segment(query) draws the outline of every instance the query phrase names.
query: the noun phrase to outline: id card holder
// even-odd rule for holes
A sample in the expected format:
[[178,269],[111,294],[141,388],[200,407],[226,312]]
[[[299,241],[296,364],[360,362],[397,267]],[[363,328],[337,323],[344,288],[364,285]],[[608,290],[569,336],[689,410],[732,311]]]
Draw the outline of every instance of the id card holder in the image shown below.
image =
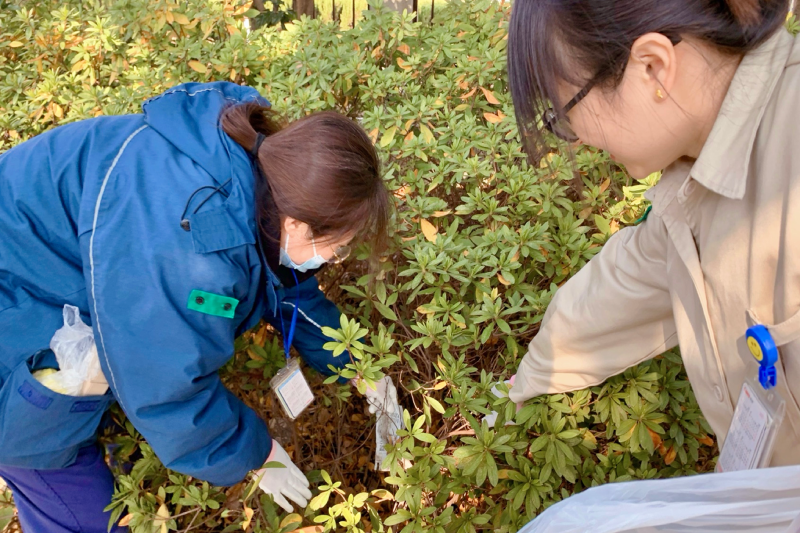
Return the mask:
[[767,467],[771,458],[776,435],[785,413],[785,402],[775,390],[764,390],[754,378],[748,378],[742,386],[732,423],[716,466],[716,472],[726,472]]
[[778,351],[768,330],[762,324],[747,329],[747,341],[749,349],[760,366],[757,379],[751,377],[746,379],[742,387],[729,431],[715,469],[718,473],[767,467],[770,462],[777,434],[784,417],[786,406],[785,401],[775,388],[777,376],[775,366],[778,359]]
[[314,399],[313,394],[300,368],[299,361],[295,358],[291,358],[285,367],[278,372],[270,381],[270,385],[274,390],[284,410],[291,419],[296,419]]

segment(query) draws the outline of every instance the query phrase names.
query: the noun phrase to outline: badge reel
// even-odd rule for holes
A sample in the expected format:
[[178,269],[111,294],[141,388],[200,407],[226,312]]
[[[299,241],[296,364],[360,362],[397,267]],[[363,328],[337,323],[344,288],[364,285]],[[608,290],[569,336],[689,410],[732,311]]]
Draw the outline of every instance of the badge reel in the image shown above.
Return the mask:
[[775,367],[779,358],[779,352],[774,340],[766,327],[760,324],[748,328],[746,335],[747,345],[752,355],[759,364],[758,379],[749,376],[743,384],[731,425],[716,467],[716,472],[725,472],[761,468],[769,466],[778,430],[785,413],[785,401],[775,389],[777,381],[777,371]]
[[[284,333],[284,349],[287,361],[286,366],[277,373],[270,381],[270,385],[275,392],[284,410],[291,419],[296,419],[313,401],[314,397],[306,379],[302,372],[298,359],[290,357],[290,349],[294,335],[299,303],[299,293],[294,307],[288,336],[285,334],[286,330],[283,323],[283,316],[281,312],[281,327]],[[295,280],[298,280],[295,273]]]

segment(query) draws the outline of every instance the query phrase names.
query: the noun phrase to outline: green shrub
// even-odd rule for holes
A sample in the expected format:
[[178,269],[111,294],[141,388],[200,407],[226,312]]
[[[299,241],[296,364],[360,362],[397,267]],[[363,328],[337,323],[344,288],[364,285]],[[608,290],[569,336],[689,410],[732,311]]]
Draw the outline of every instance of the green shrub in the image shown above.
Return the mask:
[[[635,367],[591,390],[532,399],[517,413],[508,400],[490,394],[491,385],[514,372],[556,289],[591,258],[614,232],[644,214],[643,193],[659,176],[634,182],[602,152],[580,148],[575,169],[556,147],[540,167],[529,167],[521,150],[505,75],[507,4],[485,0],[449,2],[432,25],[374,6],[354,30],[341,30],[333,22],[303,20],[282,30],[265,26],[248,34],[244,24],[250,6],[234,0],[66,0],[31,3],[0,0],[0,151],[57,125],[97,115],[138,112],[142,100],[180,82],[226,79],[255,86],[289,117],[331,108],[358,119],[377,142],[385,160],[385,180],[396,196],[398,209],[392,251],[371,274],[359,260],[328,269],[320,281],[345,313],[342,329],[330,341],[348,346],[354,358],[347,372],[373,380],[390,373],[398,386],[406,427],[388,455],[389,474],[374,472],[374,424],[360,393],[309,374],[318,401],[298,421],[288,424],[268,388],[268,379],[283,362],[280,342],[264,324],[237,340],[237,353],[222,373],[227,386],[270,421],[270,427],[314,484],[316,497],[302,515],[284,513],[250,483],[221,489],[165,469],[120,411],[114,413],[119,430],[103,437],[115,445],[115,461],[135,463],[127,474],[118,465],[119,483],[112,509],[135,531],[291,531],[316,524],[328,531],[515,531],[550,504],[586,487],[617,480],[674,476],[712,469],[716,449],[675,352]],[[495,430],[479,421],[494,408],[501,413]]]

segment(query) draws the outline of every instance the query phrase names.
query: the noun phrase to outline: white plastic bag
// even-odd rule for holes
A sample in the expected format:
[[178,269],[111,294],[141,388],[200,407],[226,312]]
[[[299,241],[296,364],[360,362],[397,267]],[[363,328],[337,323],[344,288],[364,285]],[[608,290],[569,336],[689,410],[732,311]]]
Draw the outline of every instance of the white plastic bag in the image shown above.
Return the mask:
[[65,305],[63,310],[64,326],[56,331],[50,342],[50,348],[54,353],[59,366],[59,370],[40,371],[33,374],[42,384],[59,393],[72,396],[82,396],[92,394],[103,394],[105,390],[97,390],[96,382],[101,381],[107,387],[100,366],[97,349],[94,341],[93,330],[82,321],[78,308],[70,305]]
[[721,473],[714,473],[678,478],[613,483],[589,489],[555,504],[523,528],[520,533],[661,533],[711,532],[786,533],[797,533],[800,513],[800,465]]

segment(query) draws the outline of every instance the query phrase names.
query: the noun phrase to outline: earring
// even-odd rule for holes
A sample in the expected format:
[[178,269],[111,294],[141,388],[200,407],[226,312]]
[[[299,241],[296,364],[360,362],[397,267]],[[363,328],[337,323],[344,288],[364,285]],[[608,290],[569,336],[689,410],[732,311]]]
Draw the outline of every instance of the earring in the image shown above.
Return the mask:
[[657,89],[656,94],[657,98],[661,100],[665,99],[664,98],[664,95],[661,89]]

